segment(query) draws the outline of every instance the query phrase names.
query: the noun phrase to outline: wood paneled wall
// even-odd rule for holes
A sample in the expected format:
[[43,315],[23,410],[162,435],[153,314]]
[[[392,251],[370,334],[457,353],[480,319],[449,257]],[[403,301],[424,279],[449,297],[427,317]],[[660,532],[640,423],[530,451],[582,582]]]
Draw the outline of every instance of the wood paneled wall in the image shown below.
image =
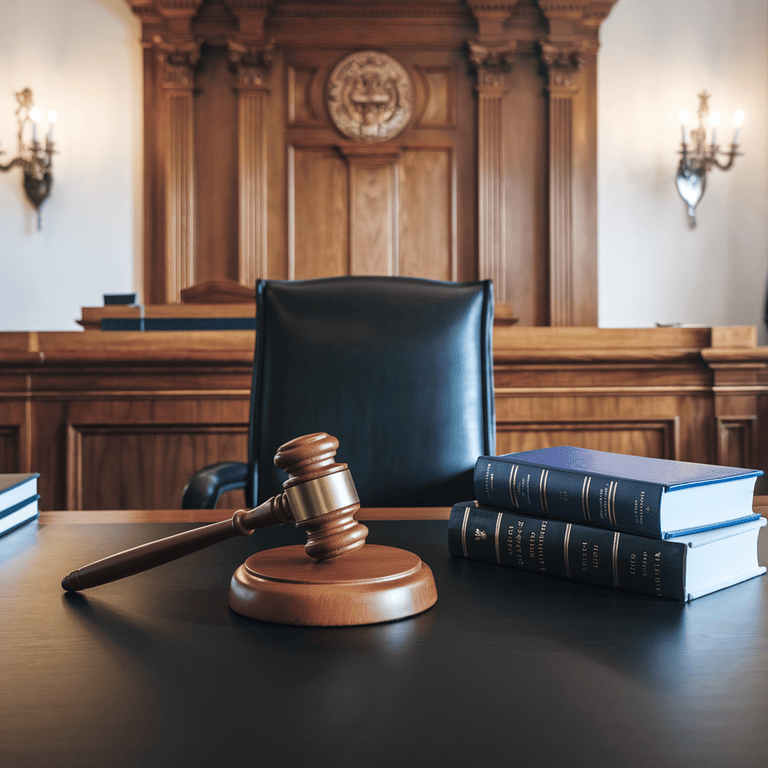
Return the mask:
[[[246,460],[249,399],[254,343],[254,332],[90,332],[78,333],[0,333],[0,472],[40,471],[41,509],[171,509],[179,507],[182,489],[194,471],[218,460]],[[669,329],[523,328],[496,326],[494,340],[497,452],[508,452],[564,443],[638,455],[768,469],[768,446],[763,439],[768,411],[768,349],[754,346],[754,328]],[[230,494],[219,506],[236,507],[245,503],[241,495]],[[339,457],[354,467],[354,456]]]
[[[481,2],[477,0],[412,0],[399,2],[255,0],[128,0],[143,25],[145,187],[144,304],[177,303],[185,287],[224,277],[251,287],[257,278],[298,279],[346,274],[396,274],[449,280],[494,279],[497,303],[509,305],[522,325],[596,325],[596,87],[598,30],[616,0]],[[350,82],[369,89],[370,103],[407,111],[403,125],[385,136],[352,134],[334,117],[339,95]],[[401,81],[379,63],[343,79],[334,72],[341,62],[364,51],[387,58],[405,73]],[[366,119],[379,115],[352,99]]]

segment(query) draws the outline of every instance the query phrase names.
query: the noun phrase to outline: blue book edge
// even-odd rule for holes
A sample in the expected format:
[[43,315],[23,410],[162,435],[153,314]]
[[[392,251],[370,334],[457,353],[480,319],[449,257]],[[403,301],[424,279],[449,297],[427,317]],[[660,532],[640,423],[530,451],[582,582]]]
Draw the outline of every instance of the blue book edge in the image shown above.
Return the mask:
[[699,526],[665,532],[663,535],[663,539],[673,538],[732,526],[753,521],[761,517],[759,513],[754,512],[746,516],[706,526]]
[[[36,503],[39,499],[40,495],[36,494],[14,505],[0,514],[0,536],[4,536],[11,532],[16,530],[39,517],[39,510]],[[34,510],[27,516],[4,528],[4,522],[14,513],[34,504]]]
[[[41,498],[40,494],[35,494],[23,500],[0,512],[0,521],[6,517],[31,503],[40,499]],[[0,526],[2,525],[1,521]]]

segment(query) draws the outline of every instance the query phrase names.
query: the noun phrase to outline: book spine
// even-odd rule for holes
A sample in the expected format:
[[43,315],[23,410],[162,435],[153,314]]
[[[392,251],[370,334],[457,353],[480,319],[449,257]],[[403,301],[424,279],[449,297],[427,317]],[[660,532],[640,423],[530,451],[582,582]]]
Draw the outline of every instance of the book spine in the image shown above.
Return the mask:
[[478,506],[470,502],[454,505],[450,514],[448,530],[449,552],[454,556],[552,575],[685,602],[685,577],[686,547],[683,543],[655,539],[558,520],[534,517],[520,512]]
[[505,508],[519,509],[536,514],[578,522],[584,522],[612,529],[654,538],[662,538],[660,510],[663,489],[659,485],[541,467],[481,456],[476,462],[474,474],[475,497],[479,502]]

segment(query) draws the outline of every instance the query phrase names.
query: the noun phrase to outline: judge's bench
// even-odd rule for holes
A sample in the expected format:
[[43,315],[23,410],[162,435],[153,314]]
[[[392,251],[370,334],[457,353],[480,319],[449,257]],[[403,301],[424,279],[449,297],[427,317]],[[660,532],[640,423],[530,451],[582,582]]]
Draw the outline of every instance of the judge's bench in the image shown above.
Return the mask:
[[[0,333],[0,472],[40,472],[41,509],[177,509],[185,483],[196,470],[217,460],[246,460],[250,389],[255,339],[253,330],[183,331],[102,331],[83,310],[84,331]],[[628,329],[525,327],[511,325],[498,317],[493,343],[498,454],[562,444],[665,458],[768,469],[768,448],[761,438],[768,418],[768,349],[758,346],[754,327],[671,327]],[[244,501],[234,492],[218,502],[222,508],[240,507]],[[766,493],[760,479],[756,493]]]

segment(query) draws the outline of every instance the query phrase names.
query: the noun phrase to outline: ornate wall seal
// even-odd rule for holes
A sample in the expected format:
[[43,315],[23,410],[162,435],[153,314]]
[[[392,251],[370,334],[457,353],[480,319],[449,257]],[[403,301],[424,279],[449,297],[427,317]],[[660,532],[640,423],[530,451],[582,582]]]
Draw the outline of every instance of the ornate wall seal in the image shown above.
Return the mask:
[[328,83],[327,102],[332,121],[342,134],[357,141],[374,142],[386,141],[401,133],[413,115],[413,87],[410,77],[402,65],[389,55],[371,50],[351,54],[338,63],[331,73]]

